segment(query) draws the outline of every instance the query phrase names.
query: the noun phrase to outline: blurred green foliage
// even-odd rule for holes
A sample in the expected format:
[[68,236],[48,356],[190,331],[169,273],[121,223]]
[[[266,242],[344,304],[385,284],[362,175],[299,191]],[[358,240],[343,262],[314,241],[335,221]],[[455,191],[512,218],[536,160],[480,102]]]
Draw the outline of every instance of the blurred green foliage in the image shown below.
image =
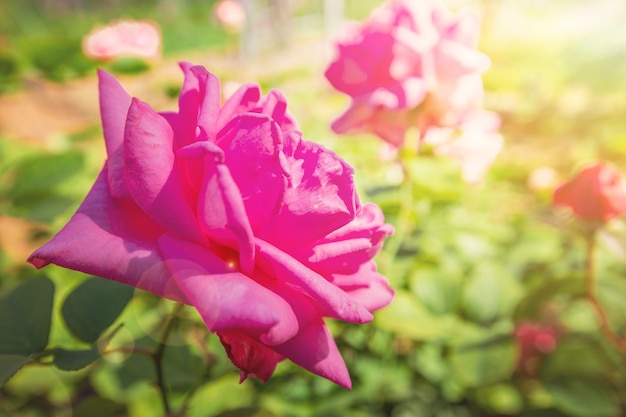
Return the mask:
[[[191,417],[384,417],[472,417],[495,416],[552,417],[618,417],[626,411],[626,359],[606,341],[584,296],[584,245],[568,220],[550,206],[550,190],[531,190],[526,182],[533,169],[547,164],[567,176],[579,165],[593,159],[607,159],[620,166],[626,162],[625,79],[618,75],[625,62],[619,56],[626,42],[610,23],[588,36],[552,38],[535,33],[502,39],[487,17],[483,48],[493,59],[493,68],[485,75],[486,107],[501,113],[507,148],[482,185],[468,188],[452,161],[419,156],[409,148],[402,153],[402,169],[393,161],[381,161],[379,140],[365,135],[339,139],[328,132],[328,121],[342,110],[343,98],[319,85],[321,67],[296,63],[288,68],[269,71],[257,81],[265,88],[283,89],[307,139],[324,142],[354,166],[361,199],[378,203],[396,229],[376,261],[397,292],[394,302],[366,326],[329,322],[353,378],[353,390],[349,392],[288,363],[282,363],[266,385],[252,379],[238,385],[238,374],[216,338],[208,333],[196,313],[187,307],[174,316],[161,370],[172,406]],[[163,415],[152,358],[166,320],[175,307],[173,303],[117,284],[51,266],[41,273],[9,256],[12,246],[0,249],[0,416],[130,416]],[[223,54],[227,35],[209,23],[209,2],[155,2],[85,2],[79,17],[60,13],[50,18],[32,1],[0,3],[0,25],[5,42],[0,51],[0,92],[16,90],[34,72],[61,83],[93,72],[94,65],[79,54],[80,38],[96,24],[123,16],[154,19],[162,23],[165,57],[193,49]],[[25,222],[27,244],[32,248],[48,238],[65,223],[85,195],[99,168],[90,156],[100,144],[99,131],[89,127],[79,141],[68,135],[65,147],[53,150],[27,144],[0,132],[0,217]],[[597,254],[599,296],[617,334],[626,328],[626,294],[623,221],[617,221],[607,230]],[[536,353],[531,367],[522,366],[520,345],[514,331],[522,322],[549,324],[560,331],[554,352]],[[555,16],[568,12],[571,3],[554,1],[548,11],[536,5],[533,13]],[[485,7],[522,7],[516,1],[484,2]],[[368,12],[348,1],[348,15],[361,18]],[[168,86],[169,95],[174,97],[178,86]],[[593,48],[609,39],[607,48]]]

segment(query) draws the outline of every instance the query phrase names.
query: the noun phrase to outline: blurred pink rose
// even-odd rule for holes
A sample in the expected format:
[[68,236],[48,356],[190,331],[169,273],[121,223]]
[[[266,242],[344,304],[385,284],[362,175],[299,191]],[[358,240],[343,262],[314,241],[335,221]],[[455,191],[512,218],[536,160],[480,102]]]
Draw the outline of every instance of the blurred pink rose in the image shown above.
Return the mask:
[[372,321],[372,312],[390,303],[393,293],[384,277],[377,273],[372,259],[394,228],[385,223],[379,206],[360,203],[355,190],[352,168],[334,153],[320,145],[303,139],[281,93],[273,90],[264,98],[256,84],[244,84],[221,106],[219,79],[203,67],[182,63],[185,77],[179,100],[179,111],[156,113],[148,104],[129,96],[112,76],[100,71],[100,106],[108,158],[95,184],[71,220],[52,240],[33,253],[28,261],[39,269],[49,263],[122,282],[195,307],[211,332],[217,333],[231,361],[241,369],[243,381],[249,374],[267,381],[279,361],[286,358],[314,373],[349,388],[351,384],[349,374],[323,318],[328,317],[355,323]]
[[396,147],[403,144],[407,128],[417,127],[422,134],[430,127],[456,127],[463,119],[465,114],[479,106],[483,95],[481,75],[490,65],[489,57],[476,50],[479,31],[479,18],[473,11],[465,10],[455,15],[431,1],[391,0],[374,11],[368,20],[361,24],[350,26],[338,43],[336,57],[324,73],[334,88],[352,97],[351,105],[331,126],[336,133],[372,132]]
[[626,215],[626,179],[621,172],[611,166],[602,163],[598,163],[588,167],[579,172],[573,179],[557,188],[554,193],[554,205],[570,207],[575,215],[587,220],[595,220],[603,222]]
[[96,60],[105,61],[127,56],[150,59],[154,59],[159,57],[161,52],[161,37],[159,28],[155,23],[146,21],[137,21],[120,20],[111,23],[101,28],[96,29],[83,38],[82,48],[85,55],[90,58]]
[[475,110],[465,115],[458,128],[459,132],[451,128],[429,128],[424,138],[424,143],[434,146],[434,155],[450,157],[460,166],[463,179],[469,184],[476,184],[481,181],[503,147],[503,138],[497,131],[501,120],[495,113],[482,110]]
[[238,0],[219,0],[213,7],[212,12],[218,23],[227,30],[235,31],[236,32],[242,29],[246,22],[246,16],[245,9]]

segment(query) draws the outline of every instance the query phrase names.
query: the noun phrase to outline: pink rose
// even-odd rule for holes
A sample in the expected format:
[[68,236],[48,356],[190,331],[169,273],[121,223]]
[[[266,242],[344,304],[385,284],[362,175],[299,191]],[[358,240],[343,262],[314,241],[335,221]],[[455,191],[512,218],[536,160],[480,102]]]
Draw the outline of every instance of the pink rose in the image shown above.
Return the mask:
[[94,30],[83,39],[82,48],[85,55],[93,60],[106,61],[126,56],[151,59],[160,57],[161,47],[161,37],[159,29],[155,23],[144,21],[134,21],[120,20]]
[[573,179],[557,188],[554,193],[554,205],[570,207],[574,214],[584,219],[604,222],[626,214],[626,178],[616,169],[606,164],[598,163],[584,169],[577,174]]
[[244,8],[238,0],[220,0],[214,4],[212,11],[213,15],[221,26],[228,30],[236,32],[240,31],[244,26],[246,22],[246,13]]
[[372,320],[372,312],[390,303],[393,293],[384,277],[377,273],[372,259],[394,228],[385,223],[379,206],[360,203],[354,187],[352,168],[334,153],[320,145],[303,140],[293,117],[286,110],[286,101],[279,91],[272,91],[264,98],[256,84],[244,84],[220,107],[220,81],[203,67],[182,63],[185,77],[180,96],[178,112],[156,113],[149,105],[133,98],[107,72],[99,72],[100,106],[108,158],[95,184],[71,220],[52,240],[32,254],[29,260],[38,269],[50,263],[125,283],[195,307],[211,332],[217,333],[233,363],[242,370],[242,380],[251,375],[267,380],[272,374],[278,361],[287,358],[310,371],[350,389],[351,383],[347,369],[323,320],[324,316],[360,324]]
[[454,15],[431,1],[391,0],[373,12],[369,19],[362,24],[350,27],[339,41],[337,47],[337,56],[324,73],[334,88],[352,97],[351,105],[331,126],[336,133],[360,132],[372,132],[394,146],[399,146],[403,143],[406,130],[411,127],[418,127],[422,133],[431,126],[453,127],[459,124],[465,113],[474,109],[481,103],[483,92],[481,74],[491,65],[488,57],[475,49],[478,40],[479,20],[476,14],[467,10]]

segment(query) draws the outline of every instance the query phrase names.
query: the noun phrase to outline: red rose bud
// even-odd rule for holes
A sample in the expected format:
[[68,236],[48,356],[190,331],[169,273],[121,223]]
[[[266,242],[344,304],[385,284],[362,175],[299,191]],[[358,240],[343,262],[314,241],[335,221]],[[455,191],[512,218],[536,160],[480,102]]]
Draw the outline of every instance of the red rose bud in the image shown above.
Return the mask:
[[626,213],[626,179],[618,170],[605,164],[599,163],[580,171],[573,179],[557,188],[554,194],[554,205],[570,207],[575,215],[586,220],[597,220],[605,222],[611,219],[622,216]]

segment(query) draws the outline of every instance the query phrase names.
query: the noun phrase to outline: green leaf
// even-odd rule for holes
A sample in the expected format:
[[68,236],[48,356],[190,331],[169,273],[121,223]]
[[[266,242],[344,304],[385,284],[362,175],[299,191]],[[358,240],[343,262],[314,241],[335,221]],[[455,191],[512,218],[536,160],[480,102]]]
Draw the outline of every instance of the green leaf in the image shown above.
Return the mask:
[[479,401],[485,404],[485,406],[493,412],[499,415],[519,415],[520,411],[522,411],[524,406],[524,400],[519,390],[512,384],[503,383],[498,385],[490,386],[480,390],[478,394]]
[[579,375],[566,375],[551,379],[545,382],[545,386],[548,392],[552,395],[556,408],[568,415],[575,417],[613,417],[620,414],[619,401],[615,391],[611,385],[602,379]]
[[584,280],[575,278],[567,278],[563,279],[555,279],[547,280],[541,285],[528,292],[523,299],[521,299],[514,313],[515,318],[518,320],[524,318],[534,318],[539,316],[545,303],[558,296],[562,297],[565,296],[575,298],[583,294],[584,290]]
[[419,269],[419,270],[411,276],[410,281],[411,290],[428,310],[436,315],[450,314],[455,312],[459,303],[461,284],[461,275],[452,273],[445,270],[433,268],[427,269]]
[[120,329],[123,326],[119,325],[104,338],[100,339],[98,343],[93,345],[88,349],[74,350],[70,350],[58,347],[53,350],[54,357],[53,364],[59,369],[67,371],[74,371],[82,369],[101,357],[101,351],[111,340]]
[[69,294],[62,306],[62,314],[66,324],[71,333],[79,339],[90,344],[94,343],[107,328],[116,320],[132,297],[134,291],[133,287],[96,277],[91,277],[80,284]]
[[0,343],[0,354],[14,354],[27,356],[34,353],[42,351],[47,346],[50,329],[54,292],[54,284],[47,278],[35,278],[23,282],[7,294],[0,298]]
[[490,322],[507,313],[511,310],[511,306],[515,305],[521,296],[522,290],[518,283],[498,264],[491,262],[481,262],[476,269],[464,290],[463,297],[463,306],[466,313],[469,318],[479,323],[485,323]]
[[510,376],[514,369],[517,358],[517,351],[512,341],[508,338],[498,338],[466,346],[458,346],[452,349],[449,360],[452,371],[459,382],[466,387],[478,387],[483,386],[504,380]]
[[[406,364],[402,362],[393,362],[381,363],[380,357],[362,356],[351,368],[355,378],[355,385],[358,384],[359,394],[374,401],[378,401],[382,402],[386,400],[390,401],[394,399],[411,397],[412,391],[412,382],[414,379],[414,375]],[[325,408],[328,412],[319,415],[329,415],[333,410],[326,404],[317,406],[316,411],[320,411]]]
[[75,78],[86,73],[94,68],[95,63],[91,61],[82,53],[80,45],[80,37],[72,36],[66,32],[61,35],[49,33],[47,36],[31,37],[27,37],[20,45],[21,51],[34,66],[47,78],[54,81],[65,81],[69,79]]
[[41,193],[34,198],[30,199],[24,208],[13,212],[16,216],[37,222],[50,223],[58,216],[69,210],[70,208],[74,206],[76,201],[72,198],[60,195],[46,195],[46,193]]
[[11,194],[16,201],[21,201],[32,197],[36,197],[42,193],[47,194],[51,188],[56,186],[82,171],[84,167],[84,155],[74,152],[68,152],[55,155],[39,155],[22,160],[13,173],[15,177],[15,181],[12,185]]
[[496,275],[492,269],[488,271],[479,271],[473,276],[465,288],[463,300],[464,308],[469,318],[478,322],[488,322],[494,319],[498,314],[503,293],[502,283],[499,276]]
[[252,385],[247,383],[239,385],[237,376],[233,373],[229,373],[217,379],[214,379],[200,387],[193,395],[190,401],[188,411],[186,417],[202,417],[213,416],[221,412],[225,412],[242,407],[250,406],[253,402],[254,394],[254,390]]
[[626,304],[626,281],[620,278],[613,280],[604,279],[598,281],[597,286],[598,297],[608,316],[612,324],[617,328],[618,328],[626,323],[626,312],[624,308]]
[[156,375],[153,362],[146,354],[134,353],[120,364],[111,364],[107,363],[107,366],[98,366],[93,368],[93,373],[91,376],[91,382],[100,396],[111,399],[117,402],[130,403],[135,403],[141,399],[145,395],[147,391],[151,391],[156,380]]
[[404,336],[418,340],[435,340],[447,337],[450,333],[450,329],[454,323],[452,317],[436,317],[429,313],[411,294],[404,291],[398,291],[395,296],[393,303],[377,314],[374,322],[378,327],[398,333]]
[[0,387],[6,382],[20,369],[25,365],[30,362],[30,358],[20,355],[0,354]]
[[408,171],[415,190],[414,191],[415,195],[419,195],[423,198],[437,201],[456,200],[463,188],[459,186],[463,183],[462,182],[458,167],[450,160],[442,158],[419,158],[413,160],[405,166]]
[[415,365],[420,374],[424,376],[429,381],[435,384],[442,382],[450,373],[448,365],[444,359],[442,349],[440,345],[426,343],[416,348],[415,357]]
[[89,365],[100,357],[99,351],[96,344],[89,349],[83,350],[69,350],[62,348],[54,348],[54,358],[53,362],[56,367],[62,370],[69,371],[74,371],[79,370]]
[[195,354],[186,344],[182,346],[168,346],[165,350],[163,361],[163,371],[165,380],[168,387],[172,390],[185,392],[189,391],[199,383],[204,371],[204,366],[201,357]]
[[141,59],[137,58],[129,57],[124,57],[116,60],[111,63],[109,67],[112,72],[124,74],[138,74],[146,71],[150,69],[150,65],[145,61]]
[[121,406],[110,400],[95,396],[90,396],[79,402],[74,408],[73,411],[73,417],[108,417],[124,415]]
[[556,350],[543,358],[542,362],[541,373],[542,379],[551,379],[560,375],[567,374],[585,375],[590,377],[604,375],[620,366],[624,362],[620,354],[613,359],[609,353],[613,353],[611,348],[607,351],[599,341],[591,335],[581,333],[579,334],[566,334],[559,338],[558,342],[558,346]]

